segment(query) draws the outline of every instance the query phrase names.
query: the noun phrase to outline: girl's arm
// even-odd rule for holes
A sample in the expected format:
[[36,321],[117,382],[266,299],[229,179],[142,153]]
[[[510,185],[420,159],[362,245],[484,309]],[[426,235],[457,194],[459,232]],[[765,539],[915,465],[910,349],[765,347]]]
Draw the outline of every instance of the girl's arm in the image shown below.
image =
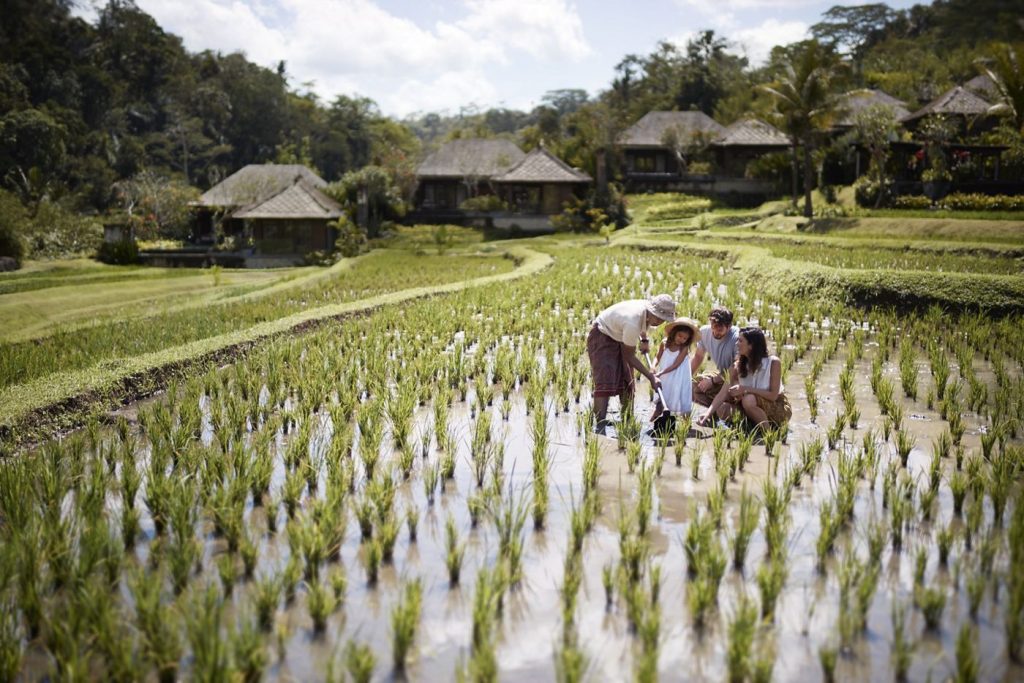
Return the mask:
[[667,374],[673,371],[682,365],[683,362],[687,360],[687,356],[684,354],[680,354],[670,366],[659,373],[659,376]]
[[777,358],[772,358],[770,369],[770,383],[768,389],[756,389],[744,386],[743,393],[762,397],[771,402],[774,402],[780,394],[781,378],[781,361]]
[[659,365],[665,349],[666,345],[665,341],[662,341],[659,345],[657,352],[656,351],[655,365]]

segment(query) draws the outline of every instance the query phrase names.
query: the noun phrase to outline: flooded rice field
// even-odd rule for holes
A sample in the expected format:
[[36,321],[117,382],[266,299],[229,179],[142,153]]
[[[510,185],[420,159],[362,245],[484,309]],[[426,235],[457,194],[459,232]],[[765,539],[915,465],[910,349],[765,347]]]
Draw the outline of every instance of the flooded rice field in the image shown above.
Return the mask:
[[[987,349],[950,338],[911,345],[886,320],[838,324],[773,319],[793,415],[787,431],[756,441],[742,429],[723,427],[660,444],[641,434],[652,407],[643,381],[632,416],[613,411],[619,433],[591,435],[587,367],[577,327],[595,308],[547,306],[559,323],[531,328],[524,299],[484,316],[484,299],[468,295],[461,327],[431,334],[428,325],[442,307],[380,315],[364,328],[346,324],[278,345],[246,363],[183,380],[163,396],[138,404],[2,468],[1,507],[6,527],[0,574],[8,607],[1,630],[4,672],[21,681],[53,678],[345,680],[676,680],[944,680],[972,672],[978,680],[1019,680],[1023,589],[1024,514],[1020,513],[1020,366],[1000,329],[986,328],[994,345]],[[768,320],[774,307],[752,303],[749,318]],[[700,305],[703,287],[690,286],[693,307]],[[385,346],[366,350],[376,332]]]

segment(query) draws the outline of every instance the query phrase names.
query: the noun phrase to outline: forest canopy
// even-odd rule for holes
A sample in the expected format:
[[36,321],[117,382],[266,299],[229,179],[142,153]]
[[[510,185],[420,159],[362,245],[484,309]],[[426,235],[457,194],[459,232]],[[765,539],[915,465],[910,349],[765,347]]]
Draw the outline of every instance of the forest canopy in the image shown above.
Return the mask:
[[[595,94],[572,88],[547,93],[533,111],[466,108],[455,114],[427,113],[399,121],[382,114],[374,101],[350,92],[326,102],[292,81],[284,61],[270,68],[254,64],[243,55],[209,50],[193,53],[130,0],[109,0],[93,24],[73,15],[73,0],[3,0],[0,27],[0,171],[3,190],[14,194],[33,216],[42,202],[57,203],[69,212],[102,214],[119,208],[118,187],[145,172],[204,190],[245,164],[269,162],[306,163],[330,182],[367,165],[382,167],[407,189],[418,159],[442,140],[465,136],[507,136],[528,150],[542,143],[570,164],[594,173],[595,153],[645,113],[653,109],[701,110],[725,125],[750,113],[767,117],[773,104],[760,87],[773,81],[801,44],[776,46],[766,64],[752,65],[732,51],[729,37],[702,30],[684,46],[662,41],[647,55],[625,54],[609,76],[608,88]],[[831,8],[811,30],[811,37],[850,65],[845,87],[882,88],[914,108],[947,88],[976,76],[992,53],[992,41],[1019,43],[1024,35],[1014,0],[944,0],[896,11],[883,4]]]

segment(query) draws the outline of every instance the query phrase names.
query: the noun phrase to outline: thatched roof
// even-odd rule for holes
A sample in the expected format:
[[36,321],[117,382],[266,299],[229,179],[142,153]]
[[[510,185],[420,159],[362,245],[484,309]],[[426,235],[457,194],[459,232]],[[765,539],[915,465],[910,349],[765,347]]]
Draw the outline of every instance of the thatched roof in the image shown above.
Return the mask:
[[303,178],[291,185],[281,190],[267,199],[235,212],[232,217],[246,219],[336,219],[343,214],[342,206]]
[[834,124],[834,128],[849,128],[854,126],[857,115],[871,107],[882,106],[890,108],[896,121],[902,120],[910,114],[904,102],[879,89],[860,89],[847,92],[840,98],[839,107],[841,114],[839,119]]
[[525,157],[524,152],[512,142],[504,139],[458,139],[447,142],[424,160],[417,170],[417,176],[423,178],[456,178],[475,177],[483,179],[490,178],[504,173],[517,164]]
[[711,143],[713,146],[726,147],[748,146],[753,147],[789,147],[791,142],[781,131],[767,123],[757,119],[744,119],[736,122],[726,127],[720,136]]
[[496,182],[507,183],[589,183],[592,179],[588,174],[573,168],[547,151],[542,147],[529,152],[518,164],[503,174],[492,179]]
[[307,166],[295,164],[249,164],[226,178],[202,195],[193,205],[208,207],[233,207],[246,206],[263,200],[291,186],[301,179],[315,187],[322,187],[328,184]]
[[652,111],[643,116],[639,121],[622,133],[619,139],[619,144],[628,147],[664,147],[665,132],[675,128],[684,136],[692,137],[700,133],[715,135],[723,132],[725,128],[701,111]]
[[990,107],[990,103],[961,86],[956,86],[938,97],[924,107],[903,119],[904,122],[914,121],[932,114],[940,114],[966,116],[986,115]]
[[981,74],[966,82],[963,86],[966,89],[984,99],[995,100],[999,98],[999,93],[996,84],[988,74]]

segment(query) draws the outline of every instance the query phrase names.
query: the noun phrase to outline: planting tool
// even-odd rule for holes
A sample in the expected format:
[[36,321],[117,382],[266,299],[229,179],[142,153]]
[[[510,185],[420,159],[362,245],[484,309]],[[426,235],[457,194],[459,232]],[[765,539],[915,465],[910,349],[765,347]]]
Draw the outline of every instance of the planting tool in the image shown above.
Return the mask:
[[[669,410],[660,387],[656,391],[663,410],[663,411],[654,421],[651,431],[652,435],[658,438],[667,438],[674,434],[676,419]],[[645,353],[645,359],[649,368],[653,371],[653,365],[650,360],[649,353]]]

